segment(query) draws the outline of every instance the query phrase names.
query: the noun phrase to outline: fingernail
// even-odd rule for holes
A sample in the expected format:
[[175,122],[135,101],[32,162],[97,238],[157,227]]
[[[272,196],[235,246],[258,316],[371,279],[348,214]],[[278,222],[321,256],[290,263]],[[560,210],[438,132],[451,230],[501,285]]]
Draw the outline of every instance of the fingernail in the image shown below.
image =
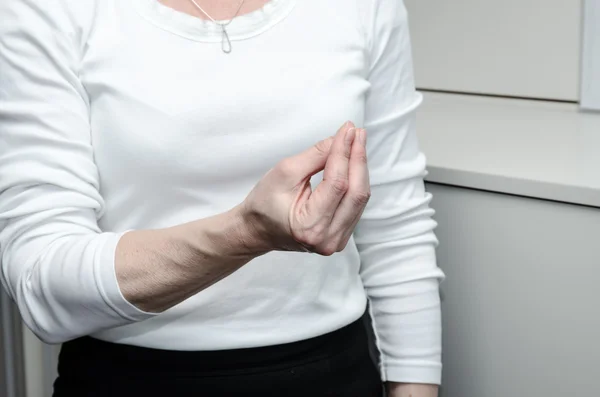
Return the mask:
[[366,147],[367,136],[366,131],[365,129],[360,129],[358,133],[359,140],[362,145]]
[[348,129],[345,136],[345,140],[347,144],[351,144],[356,134],[356,130],[355,128],[351,128],[349,129]]

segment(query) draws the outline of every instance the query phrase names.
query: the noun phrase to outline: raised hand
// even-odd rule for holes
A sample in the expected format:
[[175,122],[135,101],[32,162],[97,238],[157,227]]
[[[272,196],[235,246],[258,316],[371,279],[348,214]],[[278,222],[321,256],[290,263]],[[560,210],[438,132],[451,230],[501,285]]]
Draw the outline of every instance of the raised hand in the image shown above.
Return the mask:
[[[328,256],[344,249],[370,197],[370,188],[366,152],[366,130],[356,128],[351,122],[347,122],[338,131],[336,135],[320,142],[303,152],[281,161],[262,178],[242,204],[245,218],[251,231],[253,244],[257,244],[264,250],[301,251],[312,252]],[[310,181],[311,177],[324,169],[323,181],[312,191]]]

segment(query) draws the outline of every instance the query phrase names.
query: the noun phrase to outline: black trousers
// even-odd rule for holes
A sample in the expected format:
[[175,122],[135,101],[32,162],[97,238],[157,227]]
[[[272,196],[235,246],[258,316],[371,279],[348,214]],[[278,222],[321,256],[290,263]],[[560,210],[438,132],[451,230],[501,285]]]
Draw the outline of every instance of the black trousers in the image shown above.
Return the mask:
[[87,337],[64,343],[60,354],[58,370],[59,376],[54,385],[54,397],[184,396],[205,397],[253,396],[268,397],[323,397],[328,396],[351,397],[382,397],[383,389],[379,374],[370,356],[366,331],[363,320],[359,320],[337,331],[311,339],[287,344],[256,348],[216,351],[171,351],[146,348],[110,343]]

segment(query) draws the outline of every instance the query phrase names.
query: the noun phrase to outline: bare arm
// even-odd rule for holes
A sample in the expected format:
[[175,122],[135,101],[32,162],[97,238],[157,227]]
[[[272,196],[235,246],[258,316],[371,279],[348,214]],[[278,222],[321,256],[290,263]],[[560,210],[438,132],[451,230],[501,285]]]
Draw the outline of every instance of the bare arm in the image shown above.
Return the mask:
[[[122,237],[117,247],[115,264],[118,282],[123,295],[130,303],[147,312],[161,312],[179,303],[234,272],[254,258],[272,250],[306,251],[329,255],[339,251],[345,247],[369,197],[369,185],[365,154],[365,130],[354,130],[352,123],[346,123],[338,132],[335,139],[330,138],[295,156],[285,159],[275,166],[256,186],[243,203],[225,213],[165,229],[132,231]],[[324,181],[312,193],[309,181],[311,176],[324,169]],[[355,134],[357,143],[353,145]]]
[[387,397],[438,397],[438,385],[422,384],[412,384],[393,382],[387,382],[386,389],[387,387]]
[[164,229],[131,231],[122,236],[117,247],[115,267],[120,288],[125,298],[140,309],[150,312],[161,312],[192,296],[234,272],[255,257],[267,252],[258,247],[247,227],[241,206],[227,212],[211,217]]
[[[334,139],[328,139],[300,154],[283,160],[261,179],[247,198],[236,208],[214,217],[160,230],[128,231],[102,230],[98,222],[107,208],[101,193],[100,173],[95,160],[89,109],[90,96],[80,77],[82,52],[89,31],[79,23],[65,2],[37,2],[33,0],[2,0],[0,4],[0,68],[3,84],[0,94],[0,282],[17,305],[26,325],[46,343],[60,343],[82,336],[148,319],[155,313],[163,311],[230,274],[257,255],[274,250],[308,251],[329,255],[345,247],[368,194],[367,168],[363,161],[364,145],[352,145],[355,135],[345,137],[350,124],[345,125]],[[321,170],[325,170],[323,182],[312,193],[309,178]],[[93,10],[77,6],[83,17],[93,19]],[[246,229],[250,231],[250,238],[244,240]]]

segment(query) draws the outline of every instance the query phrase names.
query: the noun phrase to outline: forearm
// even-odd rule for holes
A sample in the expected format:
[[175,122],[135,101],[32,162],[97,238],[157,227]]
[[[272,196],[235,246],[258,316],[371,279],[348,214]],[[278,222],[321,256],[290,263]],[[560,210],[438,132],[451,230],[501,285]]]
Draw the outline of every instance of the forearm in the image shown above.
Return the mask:
[[415,384],[392,382],[386,382],[387,397],[438,397],[438,386],[429,384]]
[[115,264],[118,283],[123,295],[128,301],[142,310],[156,313],[161,312],[181,302],[215,283],[234,272],[254,258],[267,252],[252,235],[246,225],[241,207],[238,206],[227,212],[211,217],[164,229],[131,231],[125,234],[119,242],[115,257]]

